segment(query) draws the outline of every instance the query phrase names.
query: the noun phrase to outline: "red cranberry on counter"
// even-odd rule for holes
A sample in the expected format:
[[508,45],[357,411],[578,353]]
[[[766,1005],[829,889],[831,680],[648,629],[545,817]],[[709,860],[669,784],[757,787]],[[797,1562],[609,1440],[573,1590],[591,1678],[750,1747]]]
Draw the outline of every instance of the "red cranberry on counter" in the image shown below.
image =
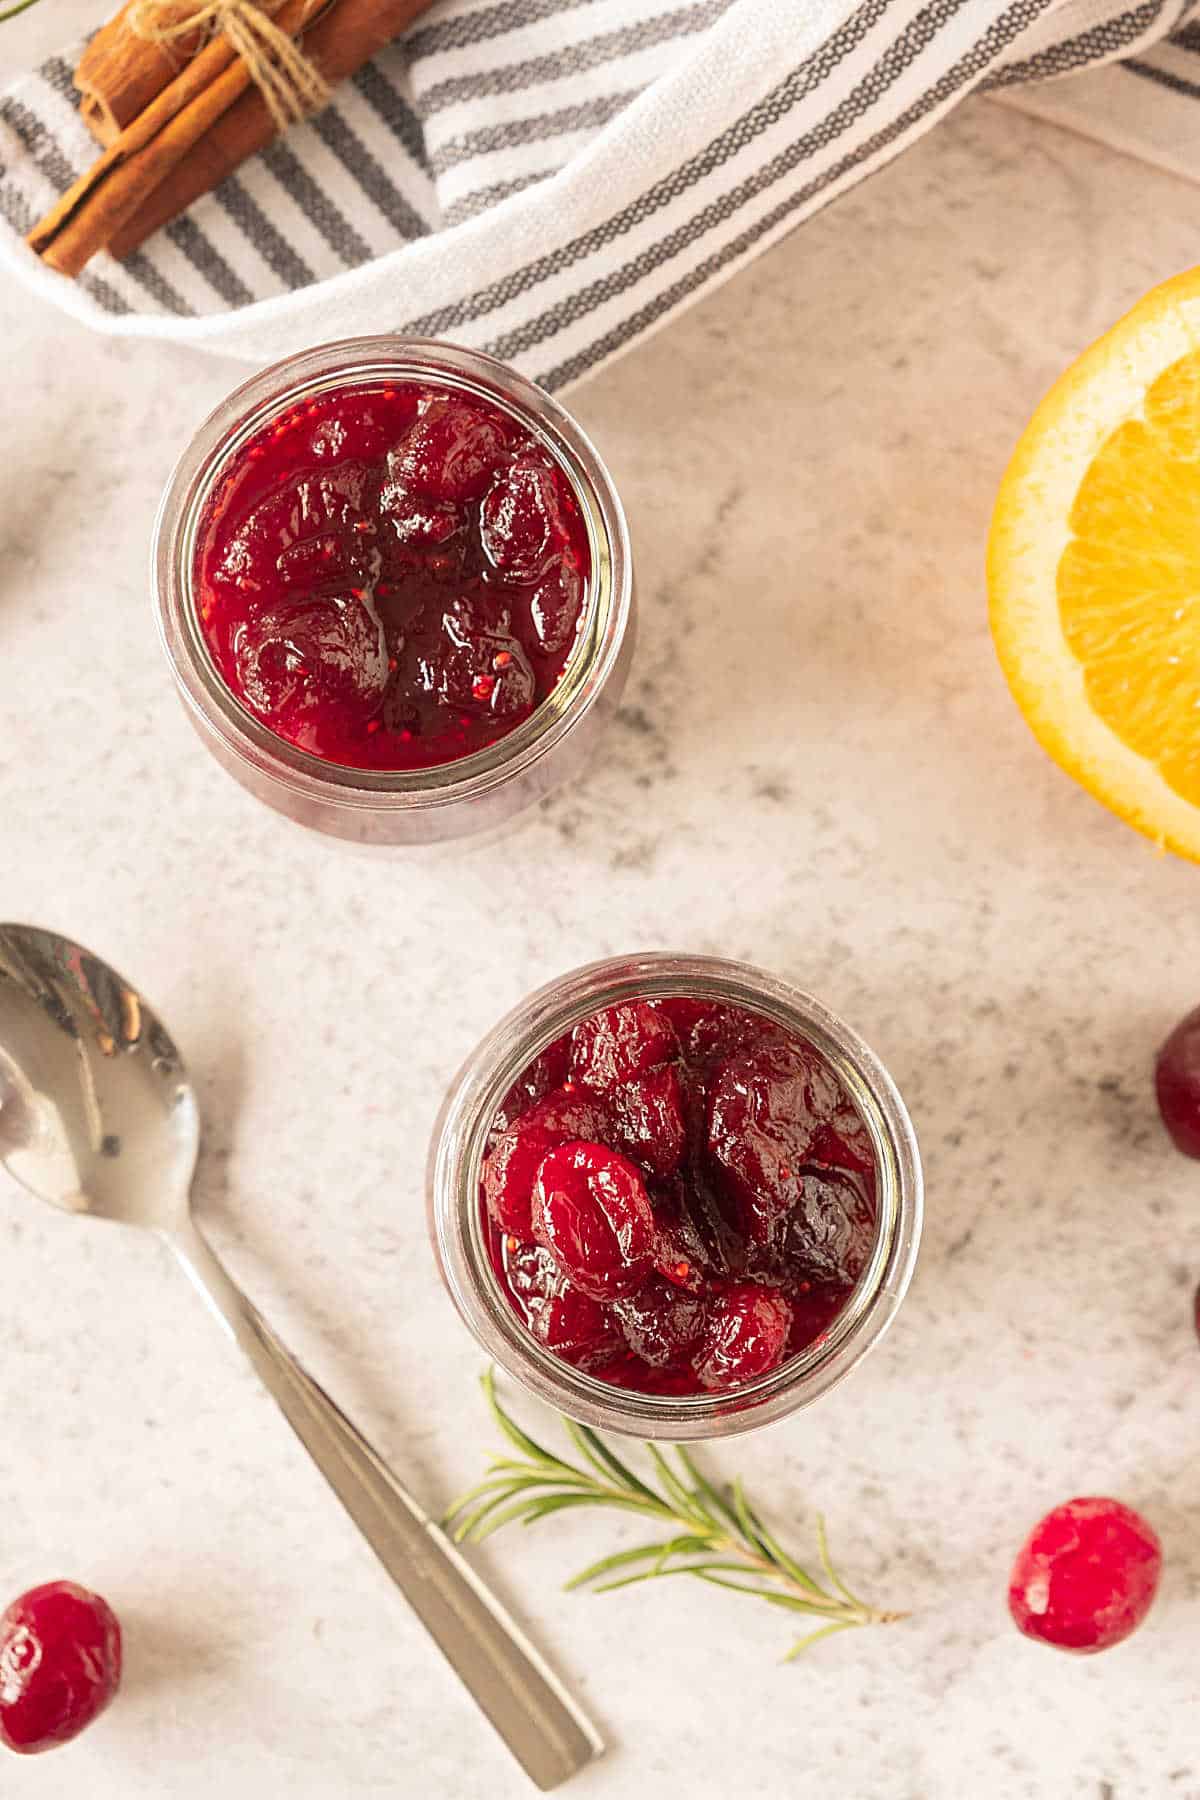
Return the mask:
[[1079,1654],[1095,1654],[1124,1640],[1143,1622],[1156,1593],[1162,1565],[1161,1543],[1153,1529],[1137,1512],[1110,1498],[1075,1498],[1055,1508],[1037,1524],[1017,1556],[1010,1579],[1008,1599],[1013,1619],[1022,1633],[1057,1648]]
[[1180,1021],[1158,1050],[1155,1066],[1155,1084],[1158,1106],[1164,1124],[1177,1148],[1186,1155],[1200,1159],[1200,1007]]
[[120,1626],[109,1605],[98,1595],[74,1583],[60,1580],[33,1588],[14,1600],[0,1617],[0,1742],[19,1754],[35,1754],[66,1743],[83,1731],[111,1702],[120,1684],[122,1653]]

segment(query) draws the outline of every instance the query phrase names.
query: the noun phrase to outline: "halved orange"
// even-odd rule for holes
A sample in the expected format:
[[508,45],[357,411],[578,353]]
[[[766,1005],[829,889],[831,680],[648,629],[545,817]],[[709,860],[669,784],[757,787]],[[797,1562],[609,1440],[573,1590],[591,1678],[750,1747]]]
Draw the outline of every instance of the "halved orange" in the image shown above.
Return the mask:
[[1028,724],[1049,754],[1094,796],[1159,845],[1200,862],[1200,272],[1197,268],[1155,289],[1066,371],[1039,406],[1017,447],[1000,487],[987,550],[992,632],[1004,673]]

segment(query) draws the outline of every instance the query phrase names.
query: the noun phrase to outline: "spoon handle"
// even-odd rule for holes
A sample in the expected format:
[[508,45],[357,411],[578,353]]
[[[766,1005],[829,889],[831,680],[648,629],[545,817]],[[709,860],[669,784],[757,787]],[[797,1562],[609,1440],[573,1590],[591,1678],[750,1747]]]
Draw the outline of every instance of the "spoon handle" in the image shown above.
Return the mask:
[[301,1367],[234,1282],[190,1220],[170,1235],[170,1245],[193,1283],[252,1362],[263,1383],[391,1577],[529,1777],[543,1791],[561,1784],[603,1748],[597,1731],[467,1563],[321,1387]]

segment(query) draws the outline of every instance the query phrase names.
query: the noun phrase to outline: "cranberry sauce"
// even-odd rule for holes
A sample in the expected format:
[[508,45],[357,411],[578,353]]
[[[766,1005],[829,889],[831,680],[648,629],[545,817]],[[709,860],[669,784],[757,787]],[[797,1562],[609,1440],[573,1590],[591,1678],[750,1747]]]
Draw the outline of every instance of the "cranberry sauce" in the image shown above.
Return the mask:
[[866,1129],[833,1071],[812,1045],[754,1011],[707,1001],[666,999],[627,1002],[596,1012],[542,1052],[510,1090],[493,1121],[482,1172],[481,1198],[492,1263],[509,1299],[538,1342],[565,1360],[617,1385],[642,1392],[675,1394],[735,1389],[821,1338],[842,1308],[870,1255],[876,1234],[875,1158]]
[[530,715],[560,679],[581,625],[590,566],[587,535],[571,485],[552,457],[515,419],[481,398],[430,385],[401,381],[390,385],[346,386],[297,405],[253,436],[231,459],[206,504],[193,571],[199,616],[216,667],[235,695],[281,738],[329,762],[372,770],[404,770],[450,763],[498,740]]

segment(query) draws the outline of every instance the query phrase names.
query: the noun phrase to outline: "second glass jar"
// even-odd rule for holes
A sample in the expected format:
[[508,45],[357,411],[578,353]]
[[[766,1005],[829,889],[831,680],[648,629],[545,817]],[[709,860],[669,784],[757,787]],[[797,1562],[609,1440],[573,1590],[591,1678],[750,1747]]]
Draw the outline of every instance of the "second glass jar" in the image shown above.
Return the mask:
[[[632,561],[624,512],[609,473],[584,432],[561,406],[514,370],[480,353],[433,341],[384,336],[342,341],[291,357],[241,385],[209,416],[185,451],[164,493],[154,534],[152,577],[160,633],[186,710],[208,749],[228,772],[260,800],[313,830],[367,845],[413,845],[460,837],[500,825],[585,767],[623,689],[633,642],[634,599]],[[587,545],[588,561],[578,632],[558,679],[528,716],[484,747],[431,766],[400,769],[353,767],[318,756],[279,735],[238,696],[218,668],[199,613],[196,574],[198,546],[211,499],[242,453],[254,454],[268,432],[332,395],[403,383],[503,415],[567,483]]]
[[[431,1234],[441,1273],[458,1311],[486,1353],[533,1393],[567,1415],[591,1426],[640,1437],[681,1441],[731,1435],[777,1420],[823,1395],[877,1342],[899,1307],[914,1269],[922,1218],[922,1175],[915,1134],[901,1098],[882,1064],[848,1025],[814,999],[750,965],[706,957],[648,954],[590,964],[533,993],[486,1036],[459,1073],[442,1108],[430,1150],[427,1189]],[[572,1365],[538,1343],[508,1300],[490,1256],[480,1197],[481,1174],[493,1120],[504,1098],[537,1056],[583,1020],[627,1001],[696,1000],[756,1013],[814,1048],[841,1085],[868,1135],[876,1164],[876,1229],[873,1249],[845,1304],[819,1339],[795,1356],[733,1390],[703,1393],[649,1393],[615,1385]]]

